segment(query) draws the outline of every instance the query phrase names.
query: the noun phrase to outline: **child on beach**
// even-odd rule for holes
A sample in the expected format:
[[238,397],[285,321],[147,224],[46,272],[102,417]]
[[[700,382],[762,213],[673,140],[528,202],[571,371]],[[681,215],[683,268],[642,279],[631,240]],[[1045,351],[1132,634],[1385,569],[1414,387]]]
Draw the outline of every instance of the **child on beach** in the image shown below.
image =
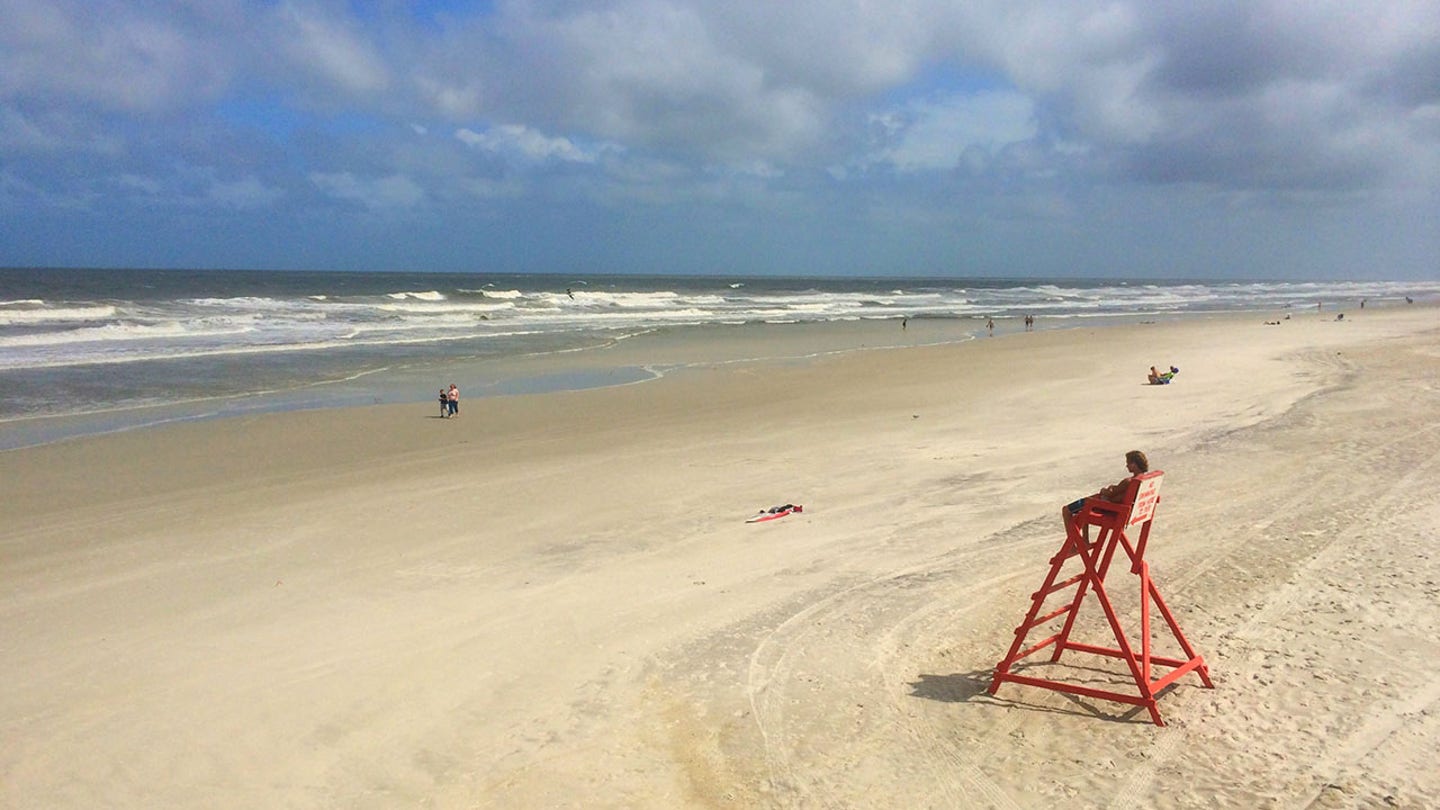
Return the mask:
[[449,404],[447,392],[445,388],[439,390],[440,416],[442,418],[447,418],[449,410]]

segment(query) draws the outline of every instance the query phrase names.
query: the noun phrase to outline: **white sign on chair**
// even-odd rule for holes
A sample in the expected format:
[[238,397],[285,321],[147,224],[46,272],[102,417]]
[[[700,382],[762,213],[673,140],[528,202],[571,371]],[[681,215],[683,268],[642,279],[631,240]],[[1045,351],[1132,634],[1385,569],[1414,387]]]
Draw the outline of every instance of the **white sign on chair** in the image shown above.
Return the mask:
[[1137,489],[1133,506],[1127,527],[1142,524],[1151,519],[1158,501],[1158,491],[1163,478],[1163,472],[1150,477],[1142,478]]

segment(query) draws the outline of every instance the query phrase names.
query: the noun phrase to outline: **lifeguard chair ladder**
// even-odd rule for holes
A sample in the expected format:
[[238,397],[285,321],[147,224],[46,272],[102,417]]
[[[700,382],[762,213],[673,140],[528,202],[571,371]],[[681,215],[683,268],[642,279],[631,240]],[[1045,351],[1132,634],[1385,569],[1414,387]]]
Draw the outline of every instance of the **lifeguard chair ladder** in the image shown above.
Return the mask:
[[[1144,707],[1156,725],[1164,726],[1156,701],[1157,694],[1187,673],[1195,671],[1206,688],[1214,688],[1202,658],[1192,649],[1152,580],[1144,557],[1164,472],[1156,471],[1134,477],[1123,503],[1111,503],[1089,497],[1067,526],[1066,536],[1040,589],[1032,595],[1032,605],[1023,622],[1016,628],[1014,640],[1005,658],[998,664],[988,693],[994,695],[1002,683],[1010,682]],[[1047,647],[1054,647],[1050,660],[1055,664],[1067,649],[1124,660],[1139,690],[1137,695],[1019,674],[1011,670],[1018,661]],[[1130,560],[1130,572],[1139,576],[1140,608],[1140,649],[1137,655],[1114,609],[1105,581],[1117,549],[1123,548]],[[1118,646],[1114,649],[1069,640],[1086,593],[1092,591],[1103,609]],[[1182,659],[1156,656],[1151,653],[1150,608],[1153,601],[1186,657]],[[1064,616],[1062,630],[1025,649],[1024,644],[1031,631]],[[1048,597],[1076,585],[1073,595],[1064,606],[1041,615]],[[1078,557],[1084,568],[1079,573],[1059,581],[1062,569],[1070,559]],[[1173,668],[1152,680],[1152,665]],[[1138,542],[1133,542],[1127,533],[1139,527]],[[1098,536],[1090,540],[1091,527],[1098,529]]]

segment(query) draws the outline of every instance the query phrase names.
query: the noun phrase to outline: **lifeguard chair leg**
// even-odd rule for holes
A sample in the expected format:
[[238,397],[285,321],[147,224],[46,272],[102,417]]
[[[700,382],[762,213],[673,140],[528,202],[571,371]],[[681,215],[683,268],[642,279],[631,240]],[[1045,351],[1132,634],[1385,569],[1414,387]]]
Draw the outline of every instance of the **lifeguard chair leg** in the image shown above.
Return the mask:
[[1214,688],[1203,659],[1190,645],[1154,583],[1147,575],[1145,579],[1149,594],[1165,620],[1186,658],[1169,677],[1173,680],[1188,671],[1195,671],[1205,688]]
[[[1067,634],[1075,611],[1079,604],[1079,597],[1074,598],[1068,606],[1054,611],[1042,617],[1039,613],[1050,594],[1079,583],[1082,597],[1086,574],[1079,574],[1057,584],[1056,580],[1069,558],[1076,556],[1084,556],[1085,543],[1081,534],[1076,527],[1067,522],[1067,535],[1060,548],[1050,559],[1050,568],[1040,588],[1031,595],[1032,603],[1023,620],[1015,629],[1013,642],[1006,655],[997,666],[988,692],[993,695],[1009,674],[1013,664],[1051,644],[1058,644]],[[1022,646],[1031,630],[1067,612],[1071,614],[1067,619],[1065,630],[1042,641],[1022,651]]]
[[1081,558],[1084,574],[1070,603],[1067,616],[1062,628],[1057,636],[1053,651],[1050,659],[1051,663],[1058,663],[1065,650],[1081,606],[1088,591],[1095,573],[1094,557],[1107,538],[1104,529],[1093,545],[1088,542],[1088,534],[1089,524],[1080,525],[1079,515],[1076,520],[1067,525],[1067,533],[1075,551],[1075,555]]
[[[1095,587],[1096,596],[1100,602],[1118,645],[1118,649],[1111,651],[1092,649],[1090,651],[1117,657],[1125,661],[1140,693],[1139,704],[1145,707],[1155,725],[1163,727],[1165,724],[1159,713],[1154,691],[1146,673],[1142,672],[1141,662],[1137,658],[1122,627],[1101,581],[1097,581]],[[1148,636],[1141,642],[1148,657],[1149,641]],[[1113,697],[1120,697],[1118,693]]]

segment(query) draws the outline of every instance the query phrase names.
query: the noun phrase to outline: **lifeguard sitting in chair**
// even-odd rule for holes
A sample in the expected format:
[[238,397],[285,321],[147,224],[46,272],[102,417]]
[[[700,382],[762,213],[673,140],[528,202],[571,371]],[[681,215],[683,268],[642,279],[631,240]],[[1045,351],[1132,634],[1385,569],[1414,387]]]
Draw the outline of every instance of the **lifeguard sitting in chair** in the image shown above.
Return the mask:
[[[1148,460],[1140,450],[1125,454],[1129,477],[1061,509],[1066,535],[1039,590],[1031,595],[1032,605],[1015,632],[1011,647],[996,669],[989,691],[992,696],[1003,683],[1015,683],[1143,707],[1156,725],[1164,725],[1156,701],[1158,694],[1188,672],[1196,672],[1205,688],[1213,687],[1202,657],[1191,647],[1150,576],[1149,566],[1144,557],[1154,518],[1163,472],[1148,472]],[[1045,648],[1052,648],[1050,663],[1058,663],[1064,651],[1075,651],[1124,661],[1137,690],[1132,694],[1016,672],[1018,662]],[[1128,635],[1113,604],[1105,581],[1117,552],[1130,559],[1130,573],[1139,577],[1140,623],[1138,644]],[[1113,634],[1114,647],[1079,642],[1071,637],[1087,594],[1094,595]],[[1159,611],[1181,656],[1154,655],[1150,616],[1152,606]],[[1052,634],[1026,647],[1026,638],[1036,629]],[[1081,570],[1062,579],[1062,571],[1071,560],[1080,562]],[[1050,596],[1057,595],[1061,606],[1045,609]],[[1155,666],[1170,668],[1166,674],[1155,673]],[[1042,629],[1061,621],[1059,631]],[[1090,535],[1092,525],[1100,532],[1092,542]]]
[[[1126,466],[1130,476],[1110,486],[1104,487],[1095,494],[1086,498],[1079,499],[1062,508],[1062,522],[1068,533],[1072,525],[1086,506],[1087,502],[1098,500],[1111,504],[1118,504],[1125,500],[1132,482],[1136,477],[1149,471],[1148,459],[1142,451],[1132,450],[1125,454]],[[1081,527],[1089,524],[1081,520]]]

